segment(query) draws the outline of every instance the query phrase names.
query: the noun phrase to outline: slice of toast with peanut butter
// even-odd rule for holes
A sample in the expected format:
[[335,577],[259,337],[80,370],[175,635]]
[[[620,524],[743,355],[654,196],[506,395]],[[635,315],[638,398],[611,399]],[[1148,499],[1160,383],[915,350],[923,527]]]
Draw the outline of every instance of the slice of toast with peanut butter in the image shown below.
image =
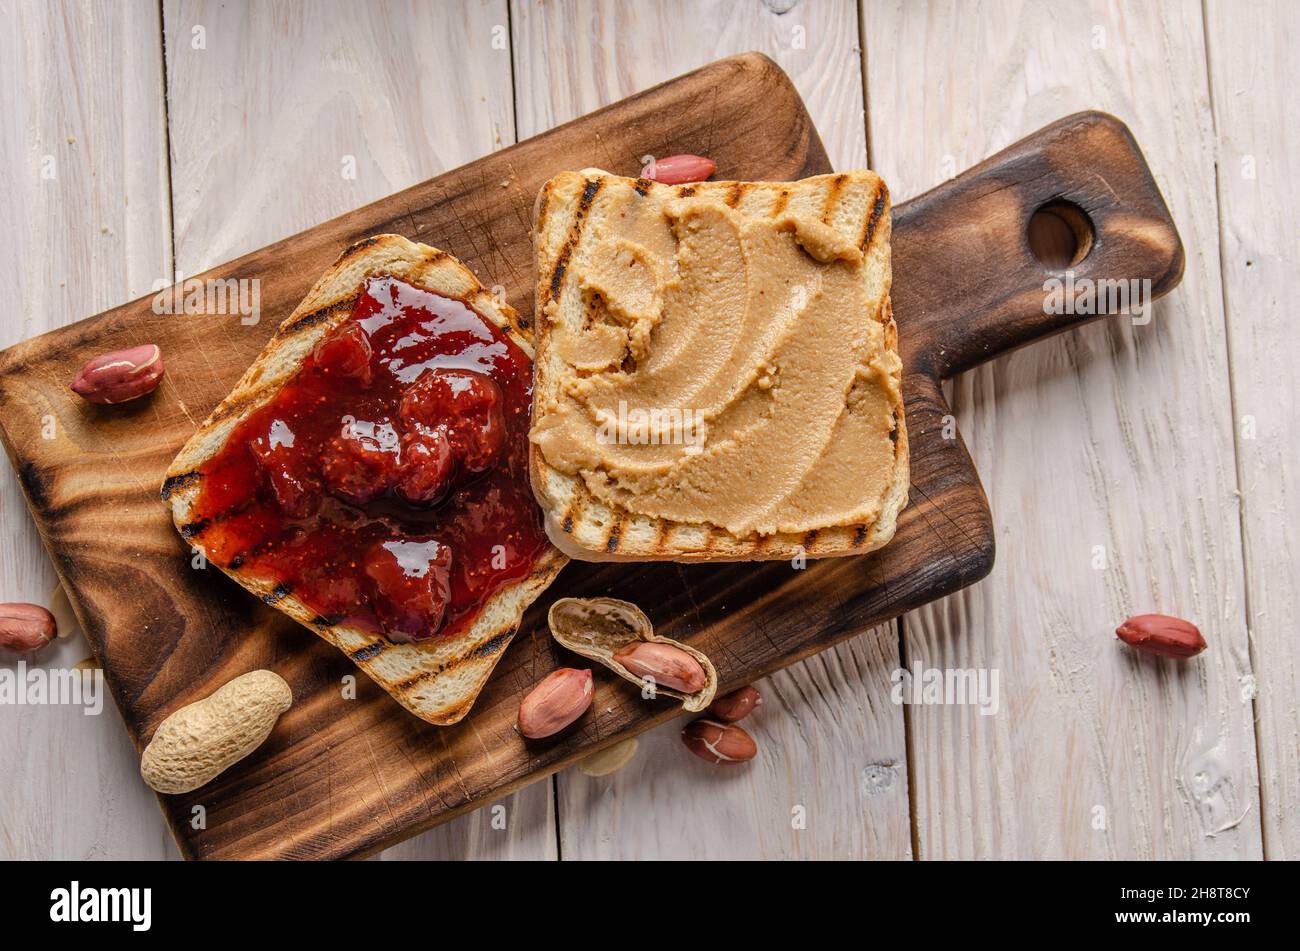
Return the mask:
[[543,187],[536,206],[535,236],[538,271],[531,479],[553,544],[572,557],[589,560],[723,561],[847,555],[870,551],[889,542],[908,492],[908,455],[896,330],[890,310],[890,217],[888,192],[880,178],[868,170],[820,176],[793,183],[712,182],[668,185],[589,170],[559,174]]

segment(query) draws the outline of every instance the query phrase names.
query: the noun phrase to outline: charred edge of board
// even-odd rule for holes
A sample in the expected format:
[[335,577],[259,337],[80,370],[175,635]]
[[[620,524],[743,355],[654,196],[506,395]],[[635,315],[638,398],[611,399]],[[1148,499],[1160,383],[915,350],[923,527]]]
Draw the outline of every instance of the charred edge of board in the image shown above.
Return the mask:
[[197,470],[192,470],[178,475],[169,476],[164,480],[160,492],[160,496],[163,501],[169,501],[172,495],[177,489],[184,488],[202,479],[204,474]]
[[44,510],[50,508],[50,497],[46,478],[34,461],[28,460],[22,464],[18,470],[18,475],[24,491],[30,501],[33,508],[39,510]]

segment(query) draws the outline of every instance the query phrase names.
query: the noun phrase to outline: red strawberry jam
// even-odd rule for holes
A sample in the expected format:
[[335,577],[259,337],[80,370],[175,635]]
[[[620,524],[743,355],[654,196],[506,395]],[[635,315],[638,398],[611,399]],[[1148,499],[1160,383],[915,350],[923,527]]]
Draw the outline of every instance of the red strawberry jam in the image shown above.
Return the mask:
[[527,476],[527,435],[531,398],[530,360],[505,334],[463,301],[444,297],[387,275],[368,278],[349,319],[320,341],[297,374],[266,404],[237,426],[220,452],[201,467],[203,483],[187,535],[206,548],[212,561],[276,583],[277,594],[291,593],[318,614],[319,624],[344,622],[403,641],[452,634],[470,625],[487,599],[505,583],[526,576],[548,543]]

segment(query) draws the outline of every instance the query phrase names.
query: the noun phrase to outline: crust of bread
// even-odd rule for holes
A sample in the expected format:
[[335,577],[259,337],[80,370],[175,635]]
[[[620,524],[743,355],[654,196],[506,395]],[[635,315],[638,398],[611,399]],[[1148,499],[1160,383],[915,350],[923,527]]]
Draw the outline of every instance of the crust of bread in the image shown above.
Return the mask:
[[[665,201],[693,196],[721,201],[753,217],[767,217],[791,208],[811,211],[824,222],[857,241],[864,254],[887,350],[897,354],[897,334],[889,299],[891,280],[890,251],[891,223],[888,191],[882,180],[869,170],[818,176],[795,182],[708,182],[677,186],[615,176],[597,168],[558,174],[541,189],[534,208],[534,239],[538,266],[535,317],[537,355],[534,366],[534,407],[554,393],[565,377],[566,365],[550,351],[550,331],[562,308],[570,270],[580,263],[584,236],[604,214],[616,214],[621,203],[632,200]],[[909,492],[908,444],[900,382],[899,397],[893,408],[896,423],[894,469],[877,517],[871,524],[827,527],[802,533],[735,536],[718,527],[652,518],[610,507],[590,494],[580,478],[565,475],[547,464],[535,444],[529,447],[532,488],[545,512],[548,536],[556,547],[570,557],[587,561],[746,561],[862,554],[890,542]]]
[[[219,452],[236,426],[267,401],[294,375],[319,340],[348,317],[367,275],[389,274],[431,291],[464,299],[508,334],[532,358],[532,335],[513,309],[495,299],[463,264],[446,252],[387,233],[365,239],[344,251],[287,319],[233,389],[182,448],[168,470],[161,493],[182,536],[203,550],[191,513],[204,478],[198,467]],[[453,724],[466,715],[513,636],[526,607],[551,583],[568,558],[549,547],[527,576],[494,592],[470,628],[454,637],[399,644],[379,635],[322,619],[287,590],[237,569],[221,569],[246,589],[334,644],[409,711],[431,724]]]

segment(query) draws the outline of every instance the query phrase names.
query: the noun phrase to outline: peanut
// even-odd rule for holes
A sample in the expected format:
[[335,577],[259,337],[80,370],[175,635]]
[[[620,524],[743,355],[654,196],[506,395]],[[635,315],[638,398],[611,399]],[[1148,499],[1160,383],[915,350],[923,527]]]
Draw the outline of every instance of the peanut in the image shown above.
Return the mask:
[[687,652],[670,644],[648,641],[634,641],[613,654],[613,660],[621,664],[635,676],[651,680],[657,685],[687,693],[694,693],[704,688],[707,678],[699,662]]
[[745,686],[714,701],[708,710],[714,719],[730,723],[737,722],[751,713],[761,702],[761,696],[755,687]]
[[689,724],[681,733],[682,740],[692,753],[714,764],[736,765],[752,759],[757,754],[757,748],[752,736],[739,726],[706,719],[699,719]]
[[90,402],[101,404],[115,404],[138,398],[151,392],[156,388],[164,373],[160,348],[152,343],[100,355],[87,362],[79,372],[71,385],[72,390]]
[[639,744],[637,738],[630,738],[599,751],[578,762],[578,770],[589,777],[601,777],[612,774],[627,765],[635,755]]
[[705,157],[685,154],[650,160],[642,170],[640,177],[670,185],[691,183],[705,181],[716,169],[716,163]]
[[589,708],[593,697],[592,671],[569,668],[559,668],[540,681],[521,702],[518,717],[519,732],[526,738],[539,739],[551,736],[573,723]]
[[293,698],[288,684],[277,674],[268,670],[256,670],[235,678],[205,698],[176,710],[159,725],[142,756],[141,775],[150,787],[159,792],[173,794],[189,792],[204,785],[258,748],[270,734],[281,714],[291,706]]
[[54,616],[43,606],[27,603],[0,603],[0,647],[13,651],[31,651],[46,646],[57,634],[57,626]]
[[1158,614],[1147,614],[1132,617],[1121,624],[1116,630],[1117,637],[1134,648],[1162,656],[1177,658],[1190,658],[1206,649],[1206,642],[1196,626],[1182,619]]
[[48,601],[48,608],[56,621],[57,636],[61,639],[70,637],[80,630],[80,625],[71,606],[67,593],[60,582],[53,591]]

